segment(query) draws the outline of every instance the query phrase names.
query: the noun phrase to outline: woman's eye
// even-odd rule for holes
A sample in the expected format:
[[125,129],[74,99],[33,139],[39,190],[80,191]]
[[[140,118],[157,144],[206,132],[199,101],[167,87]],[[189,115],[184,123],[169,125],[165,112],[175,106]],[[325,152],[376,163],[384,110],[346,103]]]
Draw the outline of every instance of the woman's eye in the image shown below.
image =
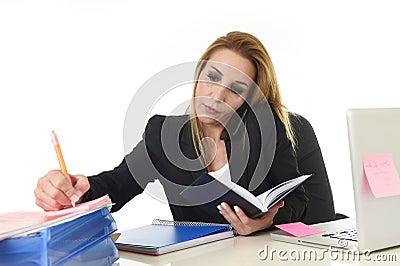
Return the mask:
[[243,89],[239,86],[231,86],[230,89],[233,93],[237,94],[241,94],[243,93]]
[[211,73],[210,72],[207,76],[209,80],[213,82],[217,82],[219,79],[220,78],[216,75]]

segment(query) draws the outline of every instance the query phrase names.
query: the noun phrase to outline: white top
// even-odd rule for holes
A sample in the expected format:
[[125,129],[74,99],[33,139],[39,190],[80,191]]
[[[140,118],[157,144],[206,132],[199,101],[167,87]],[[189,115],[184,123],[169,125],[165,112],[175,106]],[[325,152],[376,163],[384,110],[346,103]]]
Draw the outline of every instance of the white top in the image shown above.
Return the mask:
[[228,185],[226,186],[231,187],[232,184],[233,186],[233,182],[232,182],[230,173],[229,164],[227,163],[219,169],[208,173],[210,175],[222,183]]

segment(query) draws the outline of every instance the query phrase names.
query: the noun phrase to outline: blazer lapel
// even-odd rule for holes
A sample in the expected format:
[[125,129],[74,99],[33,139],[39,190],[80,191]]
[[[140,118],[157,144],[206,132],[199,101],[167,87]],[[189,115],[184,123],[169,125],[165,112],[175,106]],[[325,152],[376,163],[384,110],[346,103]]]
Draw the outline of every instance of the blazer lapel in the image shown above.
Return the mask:
[[[248,175],[248,170],[247,163],[250,158],[245,158],[244,157],[246,146],[243,145],[243,139],[239,138],[233,138],[232,140],[230,139],[225,140],[225,145],[227,150],[228,160],[231,177],[231,181],[247,189],[250,181]],[[231,148],[233,149],[235,154],[232,154]],[[249,156],[250,157],[250,155],[248,152]]]
[[[192,139],[191,132],[190,124],[188,121],[182,129],[182,133],[180,139],[180,145],[182,153],[184,154],[186,158],[194,160],[198,158],[197,154],[196,153]],[[200,163],[194,166],[199,170],[196,170],[190,171],[191,176],[193,180],[193,181],[197,179],[202,174],[207,171],[206,167],[205,167]],[[187,169],[190,169],[189,165],[187,165]]]
[[[248,189],[250,181],[248,166],[249,162],[251,162],[251,155],[249,151],[249,143],[244,143],[244,137],[242,132],[244,132],[243,127],[236,127],[233,132],[234,133],[231,139],[228,135],[225,138],[225,145],[227,152],[228,160],[230,171],[232,181],[237,184],[247,189]],[[192,138],[191,133],[190,123],[186,123],[182,130],[180,138],[180,146],[183,153],[187,158],[192,159],[196,159],[197,157]],[[206,167],[200,164],[195,167],[200,170],[191,171],[189,172],[194,182],[202,173],[208,172]],[[245,158],[244,154],[249,154],[249,158]],[[234,154],[231,153],[231,150],[234,150]]]

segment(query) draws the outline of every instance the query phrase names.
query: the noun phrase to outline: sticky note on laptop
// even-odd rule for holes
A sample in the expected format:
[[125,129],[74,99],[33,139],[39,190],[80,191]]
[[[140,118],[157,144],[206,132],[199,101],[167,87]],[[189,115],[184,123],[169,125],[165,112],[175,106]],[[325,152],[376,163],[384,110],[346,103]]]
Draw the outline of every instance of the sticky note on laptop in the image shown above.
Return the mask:
[[305,224],[301,222],[296,222],[292,223],[288,223],[286,224],[274,225],[278,228],[296,237],[301,237],[316,234],[322,233],[324,231],[321,231],[311,226]]
[[373,194],[377,198],[387,197],[396,195],[400,195],[400,179],[397,172],[396,167],[393,161],[392,154],[376,154],[374,155],[369,155],[363,156],[363,161],[364,173]]

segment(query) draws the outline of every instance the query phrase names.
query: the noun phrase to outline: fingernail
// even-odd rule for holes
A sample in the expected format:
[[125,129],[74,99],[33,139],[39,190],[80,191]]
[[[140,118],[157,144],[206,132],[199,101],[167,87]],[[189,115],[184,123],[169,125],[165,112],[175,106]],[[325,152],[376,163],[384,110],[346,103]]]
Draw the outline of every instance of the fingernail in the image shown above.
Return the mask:
[[221,203],[222,208],[225,208],[223,209],[227,208],[227,203],[223,202],[224,203]]
[[72,195],[70,199],[71,199],[71,202],[76,203],[74,202],[78,201],[79,197],[76,195]]
[[239,210],[238,206],[235,206],[233,207],[236,213],[239,211]]
[[222,208],[221,209],[221,205],[217,205],[217,208],[220,212]]

